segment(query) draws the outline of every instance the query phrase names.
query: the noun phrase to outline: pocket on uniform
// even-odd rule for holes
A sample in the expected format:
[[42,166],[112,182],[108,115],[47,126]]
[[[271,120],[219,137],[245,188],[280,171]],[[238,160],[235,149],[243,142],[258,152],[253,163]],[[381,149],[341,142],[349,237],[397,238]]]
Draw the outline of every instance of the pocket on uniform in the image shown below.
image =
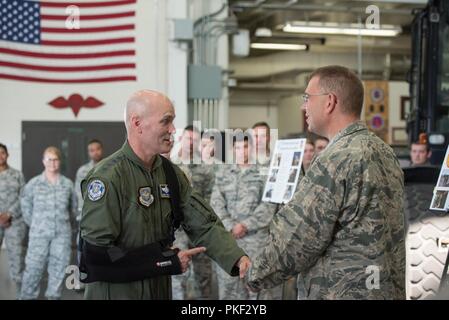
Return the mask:
[[161,199],[161,205],[160,203],[161,208],[162,216],[164,219],[169,220],[171,221],[172,217],[172,209],[170,199]]

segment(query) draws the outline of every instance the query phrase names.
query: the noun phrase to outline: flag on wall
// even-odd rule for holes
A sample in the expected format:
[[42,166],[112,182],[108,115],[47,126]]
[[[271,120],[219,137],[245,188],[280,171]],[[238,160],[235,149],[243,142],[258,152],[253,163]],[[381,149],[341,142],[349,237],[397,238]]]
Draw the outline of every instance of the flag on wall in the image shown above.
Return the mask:
[[0,79],[5,79],[46,83],[97,83],[119,81],[137,81],[136,73],[135,20],[136,0],[90,0],[67,1],[49,0],[37,1],[15,0],[0,0]]

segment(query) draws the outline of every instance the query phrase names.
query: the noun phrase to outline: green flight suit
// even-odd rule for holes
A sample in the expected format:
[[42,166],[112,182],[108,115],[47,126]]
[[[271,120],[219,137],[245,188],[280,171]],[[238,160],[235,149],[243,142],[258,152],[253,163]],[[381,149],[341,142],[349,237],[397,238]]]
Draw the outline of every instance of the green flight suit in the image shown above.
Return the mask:
[[[148,171],[126,141],[122,148],[101,162],[90,172],[82,183],[84,203],[80,225],[81,236],[85,241],[98,246],[116,246],[126,249],[137,248],[153,242],[168,238],[171,233],[171,225],[172,221],[170,199],[165,197],[161,189],[167,183],[160,156],[156,156],[152,169]],[[195,246],[203,246],[207,248],[206,253],[231,275],[239,275],[235,264],[245,253],[236,243],[231,234],[225,230],[222,223],[208,204],[192,190],[186,177],[179,167],[173,165],[179,179],[181,204],[184,215],[183,228]],[[129,283],[117,283],[97,282],[86,284],[85,299],[171,299],[171,276],[162,276]],[[148,207],[143,203],[139,189],[150,187],[154,200]]]

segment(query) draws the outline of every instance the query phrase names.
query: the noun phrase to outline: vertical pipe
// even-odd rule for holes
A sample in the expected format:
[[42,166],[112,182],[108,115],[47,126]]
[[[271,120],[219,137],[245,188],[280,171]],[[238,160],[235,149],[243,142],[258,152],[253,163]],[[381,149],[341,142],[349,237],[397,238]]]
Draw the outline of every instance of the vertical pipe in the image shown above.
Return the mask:
[[198,115],[197,120],[200,121],[201,121],[202,113],[202,107],[203,101],[202,99],[198,99]]
[[358,18],[359,32],[357,38],[358,52],[357,50],[358,56],[358,74],[360,79],[362,79],[362,37],[361,33],[362,25],[361,18],[359,15]]
[[194,99],[196,100],[193,100],[193,120],[197,120],[198,118],[198,99]]

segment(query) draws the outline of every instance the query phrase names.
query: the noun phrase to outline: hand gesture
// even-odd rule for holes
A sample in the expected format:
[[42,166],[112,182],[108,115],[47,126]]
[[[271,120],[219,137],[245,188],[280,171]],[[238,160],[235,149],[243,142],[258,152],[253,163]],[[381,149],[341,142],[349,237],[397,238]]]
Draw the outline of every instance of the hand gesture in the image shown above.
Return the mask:
[[206,251],[206,247],[198,247],[187,250],[182,250],[177,253],[179,254],[177,254],[181,264],[182,273],[186,272],[187,271],[193,256]]
[[238,260],[237,265],[238,269],[239,267],[239,275],[242,280],[245,276],[251,265],[251,264],[250,260],[248,256],[243,256]]

